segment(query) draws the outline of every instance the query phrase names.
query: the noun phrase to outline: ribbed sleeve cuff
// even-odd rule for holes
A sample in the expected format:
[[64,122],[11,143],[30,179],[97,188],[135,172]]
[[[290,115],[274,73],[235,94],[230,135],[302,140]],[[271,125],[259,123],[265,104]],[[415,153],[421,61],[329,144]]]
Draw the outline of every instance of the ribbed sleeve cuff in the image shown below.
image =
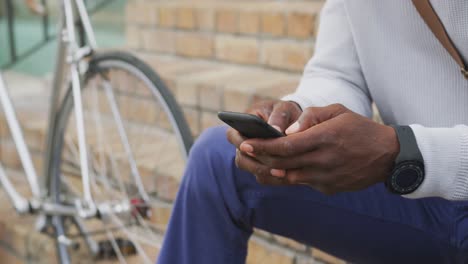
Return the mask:
[[413,130],[420,150],[424,159],[425,171],[425,178],[421,186],[414,192],[403,197],[409,198],[440,197],[451,200],[468,200],[468,127],[464,126],[457,126],[453,128],[429,128],[418,125],[410,125]]

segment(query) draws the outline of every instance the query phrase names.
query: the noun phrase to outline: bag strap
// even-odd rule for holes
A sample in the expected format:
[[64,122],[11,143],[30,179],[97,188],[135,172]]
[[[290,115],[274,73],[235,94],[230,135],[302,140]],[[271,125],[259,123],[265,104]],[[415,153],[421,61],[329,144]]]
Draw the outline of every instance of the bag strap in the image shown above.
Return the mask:
[[466,66],[460,54],[449,37],[440,19],[433,8],[429,0],[411,0],[419,13],[433,33],[440,42],[460,67],[462,73],[467,80],[468,78],[468,71]]

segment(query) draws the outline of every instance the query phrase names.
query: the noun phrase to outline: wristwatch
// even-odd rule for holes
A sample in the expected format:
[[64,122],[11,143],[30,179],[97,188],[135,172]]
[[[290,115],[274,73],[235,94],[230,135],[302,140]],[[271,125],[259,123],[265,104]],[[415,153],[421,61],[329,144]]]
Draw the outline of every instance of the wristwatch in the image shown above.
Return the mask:
[[386,180],[385,185],[390,192],[401,195],[414,192],[422,183],[424,179],[425,173],[423,156],[422,155],[417,144],[415,136],[412,130],[409,126],[392,126],[396,133],[400,146],[400,151],[395,161],[395,163],[390,176]]

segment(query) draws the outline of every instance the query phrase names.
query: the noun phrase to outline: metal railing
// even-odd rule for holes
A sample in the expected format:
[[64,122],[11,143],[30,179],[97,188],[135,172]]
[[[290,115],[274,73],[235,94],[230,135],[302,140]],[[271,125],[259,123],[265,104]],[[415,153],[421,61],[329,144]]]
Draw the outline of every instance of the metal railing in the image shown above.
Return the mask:
[[[15,21],[15,9],[14,5],[13,0],[4,0],[4,15],[6,18],[7,36],[9,48],[9,58],[5,64],[0,66],[2,68],[8,68],[12,66],[17,62],[30,55],[40,48],[47,44],[51,37],[49,30],[49,16],[47,13],[42,16],[41,21],[42,36],[40,40],[22,53],[18,53],[16,38]],[[47,3],[46,0],[41,0],[41,2],[45,7]]]
[[[9,57],[6,62],[0,65],[0,69],[7,69],[13,67],[18,62],[26,58],[36,52],[47,44],[56,37],[55,33],[50,33],[51,20],[48,12],[41,16],[41,38],[27,49],[21,52],[18,52],[18,48],[16,36],[16,26],[15,28],[16,14],[13,0],[3,0],[4,13],[3,15],[6,20],[7,33],[6,32],[9,48]],[[94,1],[88,0],[84,1],[88,8],[88,11],[91,15],[108,5],[113,0],[96,0]],[[84,44],[85,41],[83,29],[81,21],[76,21],[77,26],[81,44]],[[47,0],[41,0],[41,4],[47,9]],[[1,16],[0,19],[4,19]]]

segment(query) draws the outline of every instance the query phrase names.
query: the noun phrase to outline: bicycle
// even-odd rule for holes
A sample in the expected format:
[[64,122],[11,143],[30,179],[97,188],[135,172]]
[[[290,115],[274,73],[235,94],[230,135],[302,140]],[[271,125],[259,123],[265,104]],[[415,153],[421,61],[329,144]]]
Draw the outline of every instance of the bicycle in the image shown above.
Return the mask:
[[57,258],[60,263],[70,263],[73,259],[72,249],[80,243],[85,243],[91,256],[95,259],[113,258],[125,263],[137,257],[144,262],[155,262],[148,255],[158,250],[151,248],[154,239],[161,230],[152,223],[150,215],[152,206],[160,200],[157,192],[165,182],[155,180],[154,173],[142,172],[141,163],[157,163],[170,172],[173,162],[184,162],[193,141],[190,130],[182,112],[170,91],[161,79],[149,66],[130,54],[123,52],[112,52],[98,53],[93,29],[83,0],[61,0],[59,8],[58,48],[50,102],[43,176],[40,180],[35,169],[10,97],[0,73],[0,106],[5,116],[33,197],[25,197],[20,194],[0,163],[0,181],[18,214],[38,214],[38,229],[54,237],[56,241]]

